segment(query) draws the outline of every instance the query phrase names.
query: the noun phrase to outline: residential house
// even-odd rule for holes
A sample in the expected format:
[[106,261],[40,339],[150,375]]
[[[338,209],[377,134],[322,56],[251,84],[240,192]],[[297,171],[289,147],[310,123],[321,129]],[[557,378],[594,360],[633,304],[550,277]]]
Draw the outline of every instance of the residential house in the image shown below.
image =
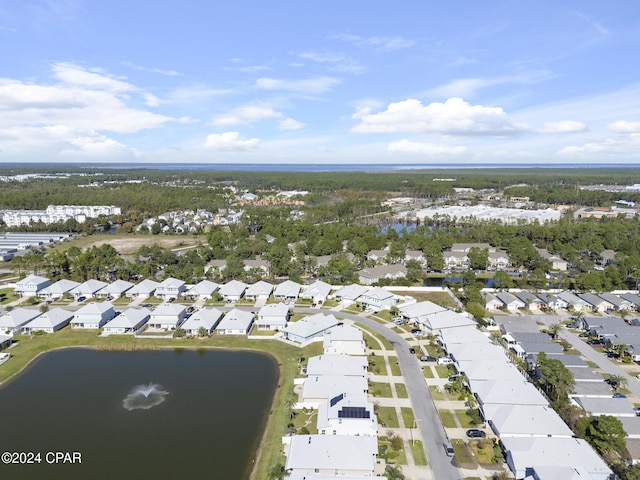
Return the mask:
[[480,362],[475,360],[471,361],[462,361],[455,363],[459,372],[464,374],[470,382],[474,380],[504,380],[502,381],[512,380],[521,381],[523,377],[519,370],[513,364],[505,362],[502,360],[494,360],[486,362]]
[[72,328],[85,329],[97,329],[101,328],[109,321],[114,318],[117,314],[113,306],[110,302],[93,302],[83,306],[74,313],[71,323]]
[[245,292],[245,298],[252,301],[261,300],[267,300],[270,296],[274,288],[273,285],[265,281],[261,280],[249,286],[248,287]]
[[469,382],[469,388],[478,402],[482,414],[483,405],[527,405],[548,406],[549,402],[537,389],[532,383],[523,378],[520,380],[512,380],[508,381],[496,380],[486,380]]
[[254,315],[250,312],[245,311],[234,308],[226,314],[222,320],[218,324],[215,330],[218,335],[247,335],[254,321]]
[[302,286],[299,284],[290,280],[286,280],[276,286],[273,293],[274,299],[278,301],[291,302],[295,302],[299,297]]
[[191,287],[185,294],[186,295],[193,299],[198,299],[206,301],[212,298],[215,292],[219,289],[219,285],[217,283],[207,280],[202,280],[197,284]]
[[515,294],[515,296],[525,304],[525,308],[532,311],[537,311],[541,309],[545,305],[543,301],[538,297],[527,291],[524,290]]
[[96,293],[96,296],[101,297],[110,297],[114,299],[120,298],[125,295],[127,291],[133,288],[134,284],[130,282],[123,280],[117,280],[109,284],[108,284]]
[[175,278],[169,277],[158,284],[154,293],[154,296],[162,299],[166,301],[172,298],[175,299],[179,298],[186,290],[186,285],[184,281]]
[[366,355],[366,345],[364,341],[362,331],[355,327],[350,325],[339,325],[324,333],[323,348],[324,355],[325,354]]
[[331,314],[327,315],[319,313],[314,315],[305,317],[298,321],[291,323],[282,330],[284,334],[284,338],[290,341],[301,344],[303,346],[314,341],[323,340],[325,332],[342,323]]
[[598,312],[602,313],[614,310],[614,305],[602,298],[598,296],[591,293],[582,293],[577,295],[580,298],[589,304],[594,312]]
[[0,317],[0,334],[4,334],[12,336],[18,334],[22,331],[23,326],[40,315],[39,310],[20,307],[18,307],[6,312]]
[[367,260],[370,260],[377,263],[384,263],[389,252],[388,250],[383,249],[381,250],[372,250],[368,252],[366,256]]
[[508,437],[550,437],[573,438],[573,432],[556,412],[550,406],[534,405],[520,405],[486,404],[482,409],[485,419],[497,437],[501,439]]
[[90,279],[70,290],[69,292],[76,300],[82,297],[88,298],[95,297],[100,290],[107,286],[107,283],[105,282],[93,279]]
[[187,308],[183,305],[175,303],[163,303],[151,312],[150,318],[148,322],[148,327],[150,330],[163,331],[172,331],[179,327],[183,323],[187,316]]
[[215,308],[203,308],[198,310],[185,320],[181,327],[185,332],[186,335],[191,336],[199,336],[202,332],[206,332],[206,335],[210,335],[221,320],[224,314],[222,311]]
[[140,308],[130,307],[106,324],[103,329],[104,334],[136,334],[141,331],[149,319],[151,314],[150,310],[146,308]]
[[521,300],[508,292],[495,292],[495,297],[499,299],[503,303],[504,307],[508,310],[514,311],[523,308],[527,305]]
[[334,294],[334,298],[338,301],[342,302],[342,306],[347,306],[354,303],[359,299],[362,294],[366,292],[370,288],[360,285],[356,284],[353,284],[339,288]]
[[422,251],[418,250],[408,250],[410,249],[406,250],[405,257],[404,261],[405,263],[412,260],[419,262],[421,266],[425,266],[426,264],[426,259]]
[[271,269],[271,263],[267,260],[260,259],[258,255],[255,259],[251,260],[244,260],[243,264],[243,268],[245,272],[256,271],[262,276],[269,276]]
[[226,269],[226,260],[222,259],[212,259],[205,265],[204,270],[205,274],[210,277],[219,278],[223,275],[220,274]]
[[364,375],[356,376],[328,375],[308,375],[304,381],[301,394],[295,407],[296,409],[307,408],[312,408],[317,409],[321,403],[327,403],[327,400],[341,394],[348,396],[354,396],[368,393],[368,385],[367,380]]
[[421,324],[425,322],[428,315],[447,311],[447,309],[430,301],[423,301],[399,307],[399,315],[409,323],[417,324]]
[[359,278],[359,283],[366,285],[371,285],[385,279],[394,280],[406,277],[407,270],[405,266],[400,264],[395,265],[382,265],[374,267],[366,268],[357,272],[356,272]]
[[496,310],[504,307],[504,303],[494,295],[490,293],[486,292],[481,292],[484,299],[485,305],[486,310]]
[[587,302],[571,292],[564,291],[557,295],[561,299],[565,301],[568,305],[568,307],[577,312],[581,311],[586,312],[592,310],[592,305]]
[[397,297],[389,291],[382,288],[371,288],[362,294],[359,298],[359,300],[363,307],[367,310],[379,311],[385,309],[389,309],[398,303],[398,297]]
[[448,251],[443,252],[443,256],[445,268],[455,270],[465,270],[469,269],[470,265],[470,260],[468,257],[467,253],[462,252]]
[[307,374],[309,377],[314,376],[335,376],[358,377],[365,377],[368,364],[367,358],[363,356],[356,356],[337,354],[328,354],[319,356],[309,357],[307,365]]
[[444,329],[448,329],[469,326],[478,326],[474,319],[468,316],[449,310],[444,311],[425,315],[419,318],[419,325],[429,334],[435,334]]
[[236,280],[232,280],[221,286],[218,292],[227,302],[237,302],[244,294],[248,286],[246,283]]
[[544,307],[554,311],[556,310],[565,309],[569,307],[569,303],[557,295],[549,293],[543,293],[538,295],[544,306]]
[[145,279],[128,290],[127,290],[125,294],[127,298],[140,298],[145,299],[151,297],[154,293],[159,284],[159,283],[149,279]]
[[454,243],[451,247],[451,251],[454,252],[468,253],[472,248],[476,248],[482,250],[486,250],[490,253],[491,252],[495,252],[496,248],[487,243]]
[[16,286],[14,290],[14,293],[19,296],[35,296],[43,289],[52,284],[49,279],[35,275],[29,275],[23,279],[16,282]]
[[47,333],[52,333],[61,329],[68,325],[71,321],[73,317],[73,312],[60,308],[52,308],[27,323],[23,327],[23,333],[27,335],[31,334],[37,331],[41,331]]
[[281,330],[286,328],[289,317],[289,307],[283,303],[273,303],[262,306],[259,310],[257,319],[255,323],[258,330]]
[[326,435],[372,436],[377,438],[378,430],[378,423],[376,415],[374,412],[374,405],[367,400],[367,394],[361,393],[358,395],[347,395],[341,392],[340,394],[330,397],[328,402],[324,402],[319,405],[318,410],[317,422],[316,426],[319,434]]
[[599,256],[597,264],[601,266],[601,267],[605,267],[609,265],[614,261],[616,256],[616,252],[613,250],[606,249],[608,250],[604,250]]
[[301,295],[301,298],[311,300],[314,304],[318,305],[322,305],[326,301],[330,294],[332,289],[332,285],[319,280],[305,288]]
[[634,304],[630,301],[621,297],[608,292],[597,295],[607,302],[613,306],[613,310],[618,311],[629,311],[634,308]]
[[616,417],[623,417],[636,418],[636,413],[633,404],[624,398],[601,398],[579,397],[572,397],[572,401],[586,412],[594,416],[600,416],[604,415]]
[[37,294],[38,297],[43,298],[49,300],[61,299],[65,294],[69,292],[80,284],[77,282],[65,279],[62,279],[40,290]]
[[510,258],[506,252],[501,250],[496,251],[488,253],[488,270],[503,270],[510,266],[511,266]]
[[545,249],[540,248],[536,248],[541,257],[545,260],[551,262],[551,271],[564,271],[568,270],[568,262],[560,257],[556,255],[552,254]]
[[640,310],[640,296],[639,296],[635,294],[627,293],[620,295],[621,300],[622,299],[631,302],[632,306],[632,309],[638,311]]

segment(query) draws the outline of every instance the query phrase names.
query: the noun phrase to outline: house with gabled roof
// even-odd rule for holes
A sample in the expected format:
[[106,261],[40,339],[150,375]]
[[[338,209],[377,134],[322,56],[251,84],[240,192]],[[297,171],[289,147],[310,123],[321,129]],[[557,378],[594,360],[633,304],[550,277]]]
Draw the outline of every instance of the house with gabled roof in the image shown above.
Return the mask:
[[549,293],[542,293],[537,296],[543,303],[546,308],[553,310],[565,309],[570,306],[567,301],[555,294]]
[[218,335],[247,335],[254,321],[254,315],[250,312],[235,308],[230,310],[218,324],[215,330]]
[[482,411],[489,425],[498,438],[527,436],[536,437],[552,437],[573,438],[573,432],[562,419],[550,406],[532,405],[485,404]]
[[328,399],[340,394],[351,395],[368,394],[368,385],[367,380],[364,375],[358,376],[326,375],[308,375],[303,384],[302,393],[299,398],[296,408],[313,408],[317,409],[320,404],[327,402]]
[[179,327],[183,323],[187,316],[186,306],[175,303],[163,303],[151,312],[150,318],[148,322],[148,327],[150,330],[165,331],[172,331]]
[[477,326],[477,323],[474,319],[462,314],[449,310],[425,315],[419,320],[419,325],[430,334],[434,334],[443,329],[446,329],[469,326]]
[[632,302],[621,297],[608,292],[598,294],[599,297],[607,302],[612,305],[615,311],[630,310],[634,309],[634,305]]
[[627,293],[620,295],[620,299],[621,298],[627,301],[631,302],[632,306],[633,309],[637,311],[640,310],[640,296],[631,293]]
[[221,310],[214,308],[203,308],[198,310],[185,320],[181,327],[185,332],[186,335],[191,336],[199,336],[202,328],[207,332],[207,335],[210,335],[221,320],[224,314]]
[[343,306],[345,306],[354,303],[359,299],[362,294],[366,292],[370,288],[357,284],[352,284],[339,288],[334,294],[334,298],[338,301],[342,302]]
[[580,407],[586,412],[594,416],[599,416],[606,415],[616,417],[625,417],[636,418],[636,413],[634,410],[633,404],[624,398],[601,398],[579,397],[572,397],[573,403]]
[[95,297],[97,293],[102,289],[107,286],[107,283],[105,282],[93,279],[89,279],[69,291],[70,294],[76,299],[83,297],[89,298],[90,297]]
[[23,326],[40,315],[39,310],[20,307],[18,307],[6,312],[0,317],[0,334],[16,335],[22,331]]
[[74,316],[73,312],[60,308],[52,308],[27,323],[23,327],[23,333],[27,335],[34,333],[32,332],[41,331],[47,333],[52,333],[61,329],[68,325]]
[[205,265],[204,270],[205,274],[210,277],[220,277],[222,272],[226,269],[226,259],[212,259]]
[[589,304],[594,312],[604,312],[613,310],[614,306],[609,302],[598,296],[591,293],[581,293],[577,295],[577,296]]
[[302,286],[296,282],[290,280],[286,280],[276,286],[273,295],[275,300],[280,301],[291,302],[291,301],[295,302],[299,297]]
[[265,281],[260,280],[260,281],[248,286],[245,292],[245,298],[252,301],[261,300],[267,300],[270,296],[274,288],[273,285]]
[[369,251],[366,255],[367,260],[371,260],[371,261],[379,263],[383,263],[386,259],[387,256],[389,252],[388,250],[383,249],[381,250],[373,250]]
[[568,291],[564,291],[560,293],[559,292],[558,297],[566,302],[571,309],[578,312],[582,311],[586,312],[592,310],[592,305],[587,302],[576,295]]
[[405,266],[401,264],[396,264],[392,265],[382,265],[373,267],[369,267],[356,272],[359,278],[359,283],[366,285],[371,285],[384,279],[388,279],[393,280],[406,277],[407,270]]
[[384,309],[388,309],[398,303],[398,297],[387,290],[382,288],[371,288],[362,294],[358,299],[365,309],[376,311],[379,311]]
[[515,296],[508,292],[495,292],[495,297],[499,299],[503,304],[506,309],[511,310],[516,310],[521,308],[525,308],[526,304],[521,300]]
[[248,259],[243,261],[243,267],[244,271],[248,272],[252,270],[260,272],[262,275],[269,276],[271,269],[271,264],[268,260],[264,260],[258,257],[252,260]]
[[368,364],[367,358],[362,356],[356,356],[336,354],[327,354],[323,355],[310,357],[307,364],[307,374],[309,377],[314,376],[328,375],[329,376],[365,377]]
[[558,271],[566,271],[568,268],[568,262],[560,257],[556,255],[552,254],[546,249],[536,248],[541,257],[545,260],[551,262],[551,270]]
[[218,292],[227,302],[236,302],[242,298],[248,286],[246,283],[236,280],[232,280],[221,286]]
[[331,314],[326,315],[322,313],[318,313],[314,315],[305,317],[296,322],[290,323],[282,330],[285,339],[297,343],[303,346],[314,341],[319,341],[323,339],[325,332],[342,323]]
[[273,303],[262,306],[259,310],[255,324],[258,330],[281,330],[285,328],[289,319],[289,307],[283,303]]
[[127,291],[134,287],[134,283],[123,280],[117,280],[107,285],[97,292],[95,296],[104,297],[119,298],[125,295]]
[[105,324],[103,330],[104,334],[137,334],[142,330],[150,318],[151,312],[148,308],[143,308],[129,307],[119,315]]
[[545,406],[550,405],[548,401],[536,388],[533,384],[523,378],[520,380],[511,380],[507,381],[499,380],[476,380],[469,382],[469,388],[478,402],[481,411],[483,406],[496,404],[500,405],[532,405]]
[[207,300],[212,298],[214,294],[219,288],[218,284],[209,280],[203,280],[198,283],[194,285],[189,289],[184,294],[194,299]]
[[404,261],[405,263],[409,261],[414,260],[418,262],[422,265],[426,265],[426,259],[422,251],[418,250],[412,250],[408,249],[407,251],[406,249]]
[[494,295],[488,292],[481,292],[484,299],[485,305],[486,310],[496,310],[504,307],[503,302]]
[[362,331],[351,325],[343,325],[345,324],[334,327],[325,332],[323,340],[323,350],[324,354],[366,355],[366,345],[364,341]]
[[423,323],[427,315],[448,311],[447,308],[441,306],[430,301],[423,301],[399,307],[399,315],[407,321],[407,322],[417,324]]
[[113,306],[110,302],[91,302],[82,307],[75,312],[71,321],[72,328],[85,329],[97,329],[102,328],[105,324],[116,316],[116,312]]
[[312,300],[312,302],[318,305],[322,304],[326,301],[330,294],[332,289],[331,285],[325,282],[318,280],[305,288],[300,297],[304,299]]
[[366,393],[362,393],[358,395],[341,393],[330,398],[318,406],[318,414],[316,426],[319,434],[326,435],[378,436],[378,426],[377,417],[374,411],[374,405],[368,401]]
[[16,286],[14,290],[14,293],[19,296],[35,296],[43,289],[51,285],[51,281],[47,278],[35,275],[29,275],[23,279],[16,282]]
[[518,299],[524,303],[526,308],[532,311],[537,311],[541,309],[541,307],[545,305],[543,301],[538,297],[530,292],[524,290],[515,294]]
[[172,298],[176,299],[180,297],[186,290],[186,285],[184,281],[171,277],[169,277],[158,284],[154,293],[155,297],[165,300]]
[[50,300],[63,298],[64,294],[69,292],[76,287],[81,285],[77,282],[66,279],[62,279],[40,290],[37,294],[38,297]]
[[154,293],[159,284],[159,283],[149,279],[145,279],[128,290],[127,290],[125,294],[127,298],[141,298],[145,299],[151,297]]

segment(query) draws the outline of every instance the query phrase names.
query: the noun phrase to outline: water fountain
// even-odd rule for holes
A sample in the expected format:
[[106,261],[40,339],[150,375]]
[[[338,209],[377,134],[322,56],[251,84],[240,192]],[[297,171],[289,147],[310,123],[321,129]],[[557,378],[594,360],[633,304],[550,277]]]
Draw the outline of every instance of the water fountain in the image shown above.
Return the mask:
[[146,410],[165,402],[165,397],[169,392],[163,390],[161,386],[157,384],[150,383],[136,386],[131,391],[123,400],[123,408],[124,408],[130,411],[140,409]]

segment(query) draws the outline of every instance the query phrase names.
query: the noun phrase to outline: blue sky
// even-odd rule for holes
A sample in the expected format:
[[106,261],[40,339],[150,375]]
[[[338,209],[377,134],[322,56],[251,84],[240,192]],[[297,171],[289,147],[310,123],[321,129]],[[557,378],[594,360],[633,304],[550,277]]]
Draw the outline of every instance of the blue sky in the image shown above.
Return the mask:
[[640,163],[640,3],[636,0],[476,1],[292,1],[108,0],[0,0],[0,121],[0,162],[341,163],[399,164],[416,163]]

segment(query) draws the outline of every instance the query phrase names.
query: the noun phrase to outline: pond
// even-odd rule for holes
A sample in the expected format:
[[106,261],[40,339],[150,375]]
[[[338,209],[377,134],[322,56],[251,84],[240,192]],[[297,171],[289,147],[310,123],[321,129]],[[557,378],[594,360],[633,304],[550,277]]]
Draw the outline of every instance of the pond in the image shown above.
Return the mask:
[[[79,479],[150,478],[156,480],[182,478],[215,478],[238,479],[248,478],[270,410],[278,376],[277,366],[271,357],[259,353],[218,350],[170,350],[127,352],[107,352],[76,348],[55,351],[42,356],[24,372],[0,390],[0,451],[40,453],[40,463],[2,466],[3,478]],[[70,452],[70,456],[59,459],[76,463],[57,463],[57,457],[47,452]]]

